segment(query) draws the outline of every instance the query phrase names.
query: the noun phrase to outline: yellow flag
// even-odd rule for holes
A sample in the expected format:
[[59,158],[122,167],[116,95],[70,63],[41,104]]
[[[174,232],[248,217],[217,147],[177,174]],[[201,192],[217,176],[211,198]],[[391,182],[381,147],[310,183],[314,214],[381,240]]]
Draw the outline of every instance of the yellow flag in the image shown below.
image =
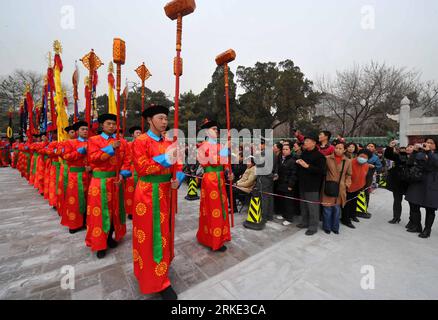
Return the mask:
[[62,87],[61,78],[61,73],[62,63],[58,54],[57,57],[55,55],[55,62],[54,75],[56,95],[55,100],[57,115],[58,140],[59,143],[63,141],[68,140],[68,136],[64,129],[69,125],[68,120],[68,116],[67,116],[65,103],[64,94]]
[[108,113],[112,114],[117,115],[117,109],[114,91],[115,84],[115,80],[113,75],[114,69],[113,64],[111,61],[109,65],[108,84],[109,88],[108,99]]

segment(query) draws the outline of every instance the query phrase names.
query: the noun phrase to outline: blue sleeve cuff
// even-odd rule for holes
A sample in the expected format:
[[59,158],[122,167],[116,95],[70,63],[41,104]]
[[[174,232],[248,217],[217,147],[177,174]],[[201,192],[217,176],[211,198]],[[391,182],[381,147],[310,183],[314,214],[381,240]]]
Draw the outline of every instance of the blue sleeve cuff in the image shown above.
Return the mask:
[[153,160],[161,165],[166,168],[168,168],[172,165],[169,162],[168,156],[167,154],[163,154],[158,156],[157,156],[153,158]]
[[179,171],[176,173],[176,177],[179,182],[179,186],[181,186],[182,182],[185,180],[186,176],[183,172]]
[[101,149],[101,151],[102,151],[110,155],[110,156],[114,156],[115,152],[113,147],[110,145],[109,145],[106,147]]
[[79,153],[83,155],[87,153],[85,148],[83,146],[82,148],[78,148],[77,151]]
[[121,170],[120,173],[124,178],[128,178],[132,176],[132,175],[131,171],[127,170]]
[[229,149],[227,148],[225,148],[220,151],[220,156],[223,157],[227,157],[229,154]]

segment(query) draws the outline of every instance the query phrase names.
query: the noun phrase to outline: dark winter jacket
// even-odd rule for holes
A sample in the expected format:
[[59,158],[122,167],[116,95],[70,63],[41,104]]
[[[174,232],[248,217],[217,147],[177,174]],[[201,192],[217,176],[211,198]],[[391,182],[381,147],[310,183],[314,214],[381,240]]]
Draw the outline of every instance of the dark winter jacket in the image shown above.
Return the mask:
[[415,154],[416,165],[423,167],[424,175],[421,182],[410,183],[406,195],[406,200],[421,207],[438,209],[438,152],[427,151],[429,152],[419,152]]
[[292,155],[290,155],[283,160],[282,156],[279,157],[278,162],[278,175],[279,177],[275,184],[275,190],[284,193],[292,192],[287,189],[290,188],[294,189],[297,181],[297,166],[294,159]]
[[323,180],[326,173],[326,158],[316,148],[311,151],[304,150],[300,158],[305,161],[310,167],[306,169],[300,165],[297,165],[298,171],[298,176],[300,192],[320,192],[322,185]]
[[394,162],[394,167],[388,171],[387,182],[387,189],[391,191],[403,194],[407,193],[406,192],[408,187],[408,183],[404,181],[402,176],[403,170],[407,167],[408,163],[408,154],[404,152],[400,153],[395,153],[393,148],[389,147],[385,148],[384,156],[385,158]]

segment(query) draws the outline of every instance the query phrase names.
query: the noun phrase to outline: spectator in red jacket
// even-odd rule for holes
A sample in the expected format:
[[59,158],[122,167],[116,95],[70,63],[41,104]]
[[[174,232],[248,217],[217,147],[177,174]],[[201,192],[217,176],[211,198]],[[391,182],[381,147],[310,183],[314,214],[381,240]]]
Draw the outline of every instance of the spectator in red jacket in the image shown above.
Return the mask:
[[329,156],[333,154],[334,154],[335,148],[334,146],[330,144],[330,140],[332,135],[330,131],[321,131],[319,135],[319,144],[318,148],[321,153],[325,156]]
[[292,129],[293,134],[300,144],[304,143],[305,138],[304,136],[299,129]]

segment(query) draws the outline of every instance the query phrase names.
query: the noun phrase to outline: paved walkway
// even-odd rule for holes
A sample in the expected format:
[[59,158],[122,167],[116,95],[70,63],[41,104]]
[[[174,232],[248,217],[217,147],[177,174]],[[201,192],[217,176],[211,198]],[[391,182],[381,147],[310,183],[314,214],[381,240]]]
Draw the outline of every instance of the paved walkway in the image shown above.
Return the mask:
[[[131,237],[132,225],[128,219],[127,235],[118,248],[109,251],[104,260],[98,260],[84,244],[85,233],[70,235],[65,227],[61,226],[57,213],[50,208],[47,203],[26,181],[20,177],[18,172],[9,168],[0,168],[0,299],[157,299],[156,295],[146,296],[140,294],[137,282],[133,274]],[[243,229],[242,223],[246,218],[246,214],[236,216],[236,226],[233,230],[233,241],[226,253],[214,253],[197,243],[196,238],[198,223],[199,201],[188,202],[184,198],[187,191],[184,185],[180,194],[179,204],[180,212],[177,217],[175,257],[170,272],[173,288],[180,293],[224,271],[295,233],[297,229],[293,226],[286,228],[277,224],[269,225],[262,234]],[[61,289],[60,282],[62,277],[61,268],[68,265],[75,267],[75,290],[67,291]]]
[[[275,222],[269,223],[264,231],[257,232],[244,229],[241,224],[246,215],[237,216],[232,241],[226,253],[213,253],[198,245],[195,239],[199,201],[189,202],[184,199],[185,189],[180,194],[176,234],[176,257],[170,271],[171,280],[181,299],[438,299],[438,236],[434,230],[430,239],[425,240],[404,231],[406,215],[400,225],[389,225],[386,221],[391,218],[392,195],[384,190],[378,190],[372,197],[370,212],[374,213],[372,220],[361,220],[356,230],[342,228],[340,235],[327,235],[321,232],[312,237],[307,237],[293,225],[286,228]],[[139,294],[137,283],[133,275],[131,256],[131,224],[128,223],[128,235],[118,248],[111,251],[104,260],[98,260],[84,244],[84,233],[71,235],[59,223],[59,218],[33,188],[12,169],[2,168],[0,172],[0,276],[0,299],[157,299],[156,295],[146,296]],[[60,283],[62,277],[61,268],[66,265],[74,266],[76,274],[75,290],[61,290]],[[365,290],[361,289],[361,268],[365,265],[373,266],[375,273],[375,290]]]
[[[308,237],[301,231],[285,239],[279,243],[183,293],[180,299],[285,299],[315,299],[319,300],[344,299],[438,299],[438,231],[433,231],[431,238],[425,240],[405,231],[407,220],[408,205],[404,203],[402,224],[392,226],[386,222],[391,219],[392,194],[385,190],[379,189],[372,195],[370,212],[374,213],[373,218],[356,223],[356,229],[342,228],[340,235],[328,235],[320,231],[316,236]],[[374,270],[374,290],[364,290],[360,283],[369,284],[370,270]]]

